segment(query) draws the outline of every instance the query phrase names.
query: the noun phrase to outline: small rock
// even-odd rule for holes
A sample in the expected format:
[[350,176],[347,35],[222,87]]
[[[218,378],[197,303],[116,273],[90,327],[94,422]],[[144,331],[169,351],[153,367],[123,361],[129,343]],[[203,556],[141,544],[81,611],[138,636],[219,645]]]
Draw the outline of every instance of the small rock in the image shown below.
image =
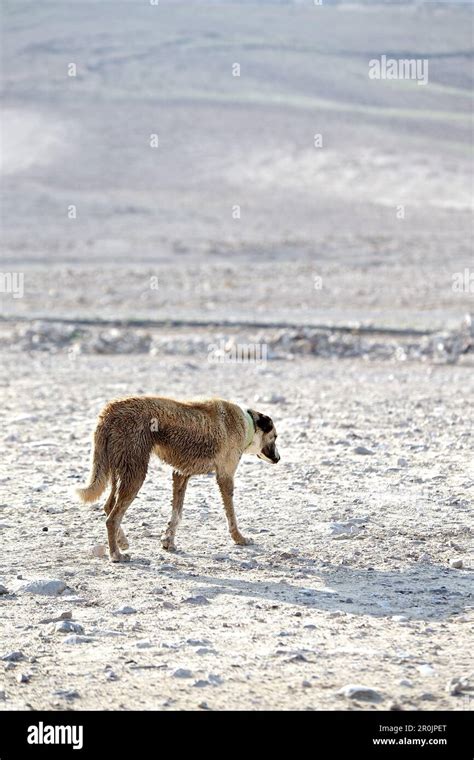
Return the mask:
[[280,403],[285,404],[286,400],[284,396],[273,393],[267,395],[263,395],[256,394],[253,399],[257,402],[276,404]]
[[427,692],[425,692],[421,694],[419,698],[424,701],[435,701],[436,699],[435,695],[433,693]]
[[104,558],[107,554],[107,550],[105,546],[106,545],[98,544],[91,548],[89,554],[90,552],[90,556],[97,558]]
[[116,615],[120,614],[127,615],[136,613],[137,611],[136,609],[130,606],[125,605],[121,607],[114,610],[112,614]]
[[19,673],[16,678],[17,682],[20,683],[28,683],[30,680],[30,675],[28,674],[23,673]]
[[196,681],[195,681],[192,687],[203,688],[211,685],[209,681],[207,680],[200,679]]
[[65,644],[70,645],[75,645],[84,643],[88,643],[94,641],[92,637],[75,634],[71,634],[63,640]]
[[188,669],[180,668],[173,672],[173,677],[180,678],[192,678],[192,671]]
[[417,669],[420,674],[421,675],[425,677],[431,677],[436,675],[436,672],[431,665],[427,664],[423,664],[418,666],[417,665]]
[[206,605],[210,603],[209,601],[206,597],[202,595],[197,595],[199,596],[189,597],[183,600],[186,603],[196,605]]
[[83,634],[84,630],[82,626],[78,623],[67,620],[61,620],[63,621],[57,622],[54,629],[56,633],[68,633]]
[[0,701],[2,701],[6,700],[6,692],[2,690],[0,690]]
[[24,660],[25,658],[24,654],[20,651],[11,651],[0,658],[4,661],[11,662],[18,662]]
[[148,640],[140,640],[136,642],[135,646],[140,649],[150,648],[154,645]]
[[363,446],[358,446],[354,448],[354,453],[360,455],[373,455],[374,453],[373,451]]
[[0,584],[0,595],[4,595],[9,593],[8,589],[2,584]]
[[307,680],[304,680],[302,683],[302,687],[305,688],[311,688],[312,686],[311,682]]
[[39,623],[44,624],[51,623],[55,623],[59,621],[68,620],[72,618],[72,611],[63,611],[59,615],[52,617],[40,619]]
[[351,699],[359,699],[376,701],[380,701],[382,698],[380,693],[371,687],[359,684],[349,684],[339,689],[337,693]]
[[399,685],[400,686],[408,688],[412,688],[413,687],[413,683],[411,680],[407,679],[400,679],[398,683]]
[[106,679],[109,681],[114,681],[118,680],[118,676],[116,675],[114,671],[110,670],[109,669],[106,673]]
[[20,588],[20,591],[27,593],[50,596],[56,596],[61,594],[66,590],[67,586],[63,581],[55,579],[37,579]]
[[406,459],[402,457],[400,457],[399,459],[398,457],[397,463],[399,467],[407,467],[408,465],[408,463]]
[[392,621],[401,623],[402,622],[407,622],[408,620],[408,618],[404,615],[393,615],[391,619],[392,619]]
[[457,569],[461,569],[463,566],[463,560],[461,559],[451,560],[450,565],[451,567]]
[[446,686],[446,690],[449,694],[453,696],[458,695],[464,692],[470,691],[472,690],[468,678],[464,677],[461,678],[455,677],[449,680]]
[[80,698],[80,693],[76,690],[68,690],[60,689],[53,692],[53,695],[64,699],[69,700]]

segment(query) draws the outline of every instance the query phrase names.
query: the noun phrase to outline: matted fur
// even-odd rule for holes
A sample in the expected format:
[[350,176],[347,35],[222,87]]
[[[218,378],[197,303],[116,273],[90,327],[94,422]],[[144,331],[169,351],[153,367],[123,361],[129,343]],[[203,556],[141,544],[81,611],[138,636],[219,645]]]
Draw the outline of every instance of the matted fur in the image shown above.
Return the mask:
[[[107,515],[106,522],[111,559],[118,562],[129,557],[120,553],[119,548],[128,548],[128,543],[120,526],[124,513],[137,494],[146,476],[150,457],[152,452],[173,468],[173,502],[171,519],[163,540],[163,548],[174,549],[174,537],[181,514],[187,482],[192,475],[215,472],[222,497],[232,537],[239,544],[249,543],[238,530],[233,505],[233,478],[247,440],[247,421],[240,406],[221,399],[213,399],[202,401],[182,401],[156,396],[142,396],[110,401],[100,413],[95,433],[90,483],[76,492],[84,503],[96,501],[110,483],[111,491],[104,508]],[[249,409],[255,428],[253,439],[244,452],[255,454],[266,461],[277,462],[279,457],[275,444],[276,431],[271,418]]]

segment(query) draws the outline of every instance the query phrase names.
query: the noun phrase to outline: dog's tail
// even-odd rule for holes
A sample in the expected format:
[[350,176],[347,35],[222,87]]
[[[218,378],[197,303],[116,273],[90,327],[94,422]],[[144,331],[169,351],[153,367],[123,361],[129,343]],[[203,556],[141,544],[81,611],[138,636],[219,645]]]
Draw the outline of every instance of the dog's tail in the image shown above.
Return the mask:
[[103,422],[100,420],[94,435],[94,443],[91,472],[89,484],[76,490],[77,494],[82,501],[86,503],[97,501],[107,486],[110,478],[110,468],[107,455],[107,437]]

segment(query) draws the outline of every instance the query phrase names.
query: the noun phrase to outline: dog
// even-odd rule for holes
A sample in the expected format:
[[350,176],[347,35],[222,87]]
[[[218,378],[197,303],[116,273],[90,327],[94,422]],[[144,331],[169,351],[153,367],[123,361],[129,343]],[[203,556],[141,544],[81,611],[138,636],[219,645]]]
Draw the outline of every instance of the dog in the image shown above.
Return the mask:
[[90,481],[88,485],[76,491],[83,502],[96,502],[110,483],[111,491],[104,507],[110,557],[113,562],[128,561],[130,556],[119,551],[130,546],[121,526],[122,518],[144,482],[151,454],[155,454],[173,469],[172,514],[161,543],[165,550],[175,550],[175,533],[182,514],[185,492],[190,476],[215,472],[232,538],[236,544],[246,545],[252,542],[242,535],[238,527],[233,505],[234,475],[242,454],[253,454],[266,462],[277,463],[280,458],[276,445],[277,432],[271,418],[253,409],[245,409],[233,403],[220,399],[197,401],[180,401],[165,397],[143,396],[110,401],[102,410],[95,430]]

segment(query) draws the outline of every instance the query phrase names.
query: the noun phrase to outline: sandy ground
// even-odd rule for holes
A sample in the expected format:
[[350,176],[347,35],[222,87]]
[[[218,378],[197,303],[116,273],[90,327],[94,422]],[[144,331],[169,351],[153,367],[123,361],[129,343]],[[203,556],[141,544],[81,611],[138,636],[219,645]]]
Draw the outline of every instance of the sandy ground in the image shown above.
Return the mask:
[[[386,709],[473,709],[473,688],[473,342],[472,321],[459,338],[442,337],[472,312],[471,9],[463,4],[258,3],[157,4],[129,2],[23,3],[6,1],[2,30],[3,144],[1,273],[22,276],[23,293],[18,298],[2,283],[0,298],[0,436],[4,448],[0,472],[0,709]],[[91,436],[97,413],[109,398],[136,393],[226,397],[272,415],[278,428],[281,462],[276,467],[248,457],[237,471],[236,508],[242,531],[256,542],[244,548],[232,545],[213,478],[196,478],[189,486],[176,554],[164,553],[159,540],[170,513],[171,474],[158,460],[125,519],[133,561],[118,567],[99,554],[106,538],[102,505],[81,506],[70,492],[87,478]],[[429,59],[429,82],[369,79],[369,60],[382,54]],[[267,364],[210,363],[208,346],[223,336],[270,346]],[[343,326],[345,330],[307,333],[309,325]],[[40,579],[57,593],[38,594]],[[350,334],[356,323],[377,331]],[[242,65],[240,78],[232,75],[234,61]]]
[[[0,468],[2,550],[0,580],[8,592],[1,595],[0,657],[19,651],[18,660],[2,662],[0,709],[397,709],[473,709],[472,626],[474,622],[472,508],[474,477],[472,450],[474,376],[470,362],[453,367],[308,358],[243,366],[212,364],[183,357],[81,356],[77,358],[3,354],[1,432],[6,450]],[[213,477],[194,478],[189,487],[174,555],[161,550],[160,535],[169,517],[171,472],[156,459],[150,467],[148,479],[123,522],[131,543],[131,564],[117,566],[90,551],[106,541],[102,505],[82,506],[71,497],[71,487],[86,480],[93,418],[107,398],[144,391],[187,397],[191,387],[195,395],[225,395],[271,414],[277,425],[282,459],[277,467],[244,457],[237,475],[236,506],[242,532],[256,541],[251,547],[234,547],[228,535]],[[23,589],[37,579],[60,580],[67,586],[59,595],[44,596]],[[375,689],[370,699],[350,698],[337,692],[352,683]],[[84,630],[60,632],[54,622],[63,612]],[[356,454],[356,447],[366,447],[372,454]]]

